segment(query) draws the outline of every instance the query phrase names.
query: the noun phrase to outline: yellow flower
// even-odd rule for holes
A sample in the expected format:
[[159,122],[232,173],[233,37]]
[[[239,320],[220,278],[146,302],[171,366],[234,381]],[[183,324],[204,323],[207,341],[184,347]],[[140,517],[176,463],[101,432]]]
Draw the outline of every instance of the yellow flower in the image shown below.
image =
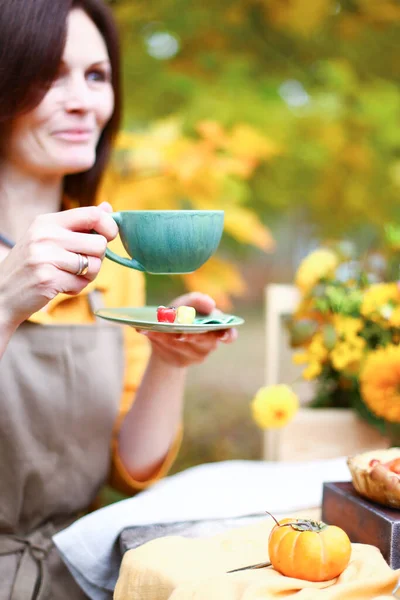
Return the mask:
[[360,377],[360,387],[362,396],[366,404],[377,416],[393,422],[400,422],[400,346],[389,345],[389,346],[374,351],[369,354],[364,364]]
[[299,407],[299,401],[297,396],[289,386],[281,384],[260,388],[252,401],[251,405],[252,415],[254,420],[259,427],[263,429],[272,428],[280,428],[284,426],[293,418]]
[[383,283],[371,285],[365,293],[363,299],[361,310],[361,314],[375,321],[389,322],[391,318],[391,311],[386,315],[385,310],[390,302],[398,303],[400,299],[400,293],[396,282],[391,283]]
[[344,316],[343,315],[335,314],[333,318],[333,323],[337,334],[339,338],[343,337],[347,338],[348,337],[356,336],[361,330],[363,326],[363,322],[362,319]]
[[364,325],[362,319],[338,315],[334,315],[333,322],[339,341],[335,345],[331,352],[331,362],[335,369],[339,371],[346,370],[350,370],[354,372],[358,370],[363,355],[363,351],[366,345],[365,339],[358,335]]
[[318,333],[314,335],[314,336],[309,346],[309,353],[311,356],[312,360],[317,360],[321,362],[325,360],[328,355],[328,351],[324,343],[324,339],[322,333]]
[[365,339],[359,336],[355,336],[351,338],[349,337],[347,341],[355,352],[357,350],[359,351],[363,350],[366,347],[367,343]]
[[304,370],[302,374],[304,378],[305,379],[309,381],[314,379],[319,376],[322,370],[322,364],[315,361],[313,361],[309,363],[309,365]]
[[320,249],[313,252],[304,259],[301,263],[296,274],[295,281],[296,285],[304,292],[307,293],[320,279],[325,278],[332,277],[333,273],[337,267],[339,262],[337,255],[333,251],[326,249]]
[[293,355],[293,363],[297,365],[301,365],[307,363],[309,360],[309,356],[308,352],[298,352]]
[[389,322],[391,326],[396,328],[400,328],[400,307],[398,307],[394,309],[389,319]]
[[361,338],[355,338],[355,344],[344,342],[337,343],[331,354],[331,358],[332,364],[336,370],[341,371],[346,369],[354,371],[358,368],[362,358],[365,341]]
[[350,357],[349,347],[347,343],[342,342],[337,344],[331,353],[331,358],[332,364],[336,370],[340,371],[344,369],[347,365],[349,363]]
[[302,374],[307,381],[316,378],[322,372],[322,364],[328,359],[328,351],[325,345],[323,336],[321,332],[316,332],[307,348],[302,352],[297,353],[293,355],[293,362],[298,365],[308,363],[308,365],[305,369]]

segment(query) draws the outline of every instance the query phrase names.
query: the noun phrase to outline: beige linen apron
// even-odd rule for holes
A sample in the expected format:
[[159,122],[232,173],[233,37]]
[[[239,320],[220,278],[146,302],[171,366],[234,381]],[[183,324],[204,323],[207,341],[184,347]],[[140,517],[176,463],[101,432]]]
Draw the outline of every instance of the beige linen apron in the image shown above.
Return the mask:
[[[76,584],[61,560],[50,536],[67,526],[89,506],[107,477],[110,466],[110,452],[112,431],[118,412],[123,380],[123,344],[121,328],[102,321],[91,325],[39,325],[27,322],[21,325],[13,336],[0,363],[0,600],[81,600],[87,597]],[[93,292],[90,298],[95,299],[99,292]]]

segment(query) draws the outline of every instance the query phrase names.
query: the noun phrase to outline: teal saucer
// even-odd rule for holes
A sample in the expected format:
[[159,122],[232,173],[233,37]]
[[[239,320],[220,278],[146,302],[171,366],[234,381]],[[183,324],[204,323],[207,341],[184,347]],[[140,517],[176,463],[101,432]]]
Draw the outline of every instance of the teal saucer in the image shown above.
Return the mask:
[[98,310],[95,314],[104,319],[118,323],[132,326],[137,329],[167,333],[203,333],[218,330],[222,330],[239,326],[244,323],[244,319],[237,316],[218,312],[211,313],[210,315],[202,315],[198,314],[192,324],[166,323],[157,321],[157,306],[144,306],[146,307],[122,308],[105,308]]

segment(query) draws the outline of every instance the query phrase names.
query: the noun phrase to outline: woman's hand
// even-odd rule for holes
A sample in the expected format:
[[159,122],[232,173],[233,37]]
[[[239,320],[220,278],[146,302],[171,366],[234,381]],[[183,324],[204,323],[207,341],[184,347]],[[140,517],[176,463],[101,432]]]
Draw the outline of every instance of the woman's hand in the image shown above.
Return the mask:
[[[147,336],[151,343],[153,354],[169,365],[177,367],[186,367],[194,364],[203,362],[211,352],[215,350],[218,346],[219,342],[227,343],[231,343],[237,339],[237,329],[227,329],[225,330],[214,331],[198,334],[180,334],[162,333],[150,331],[141,331],[139,332]],[[210,296],[196,292],[192,292],[179,297],[172,301],[170,304],[176,307],[184,305],[189,306],[193,306],[199,313],[208,314],[215,310],[215,302]]]
[[[40,216],[35,219],[25,235],[14,247],[0,264],[0,324],[14,329],[22,322],[44,306],[59,293],[65,293],[75,295],[82,291],[86,285],[96,277],[100,269],[106,248],[107,242],[115,238],[118,232],[117,225],[108,213],[112,210],[109,204],[105,203],[97,207],[84,207]],[[88,257],[88,272],[84,275],[77,275],[80,265],[79,253]],[[94,230],[100,235],[89,233]]]

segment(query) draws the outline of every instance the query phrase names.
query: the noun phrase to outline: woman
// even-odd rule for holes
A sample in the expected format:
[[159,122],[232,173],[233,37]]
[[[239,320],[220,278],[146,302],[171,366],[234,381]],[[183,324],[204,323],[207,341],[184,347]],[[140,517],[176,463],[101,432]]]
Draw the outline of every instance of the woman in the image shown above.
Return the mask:
[[[233,342],[237,332],[214,333],[185,337],[155,333],[144,334],[95,321],[92,309],[99,305],[131,305],[144,303],[142,275],[108,261],[102,265],[106,245],[118,235],[107,202],[95,207],[97,189],[119,121],[120,105],[118,41],[112,17],[101,0],[0,0],[0,357],[0,600],[57,600],[85,598],[62,563],[50,537],[86,511],[107,479],[130,494],[165,474],[178,449],[186,367],[203,360],[222,341]],[[190,304],[206,313],[215,308],[214,300],[202,294],[189,294],[177,299],[174,304]]]

